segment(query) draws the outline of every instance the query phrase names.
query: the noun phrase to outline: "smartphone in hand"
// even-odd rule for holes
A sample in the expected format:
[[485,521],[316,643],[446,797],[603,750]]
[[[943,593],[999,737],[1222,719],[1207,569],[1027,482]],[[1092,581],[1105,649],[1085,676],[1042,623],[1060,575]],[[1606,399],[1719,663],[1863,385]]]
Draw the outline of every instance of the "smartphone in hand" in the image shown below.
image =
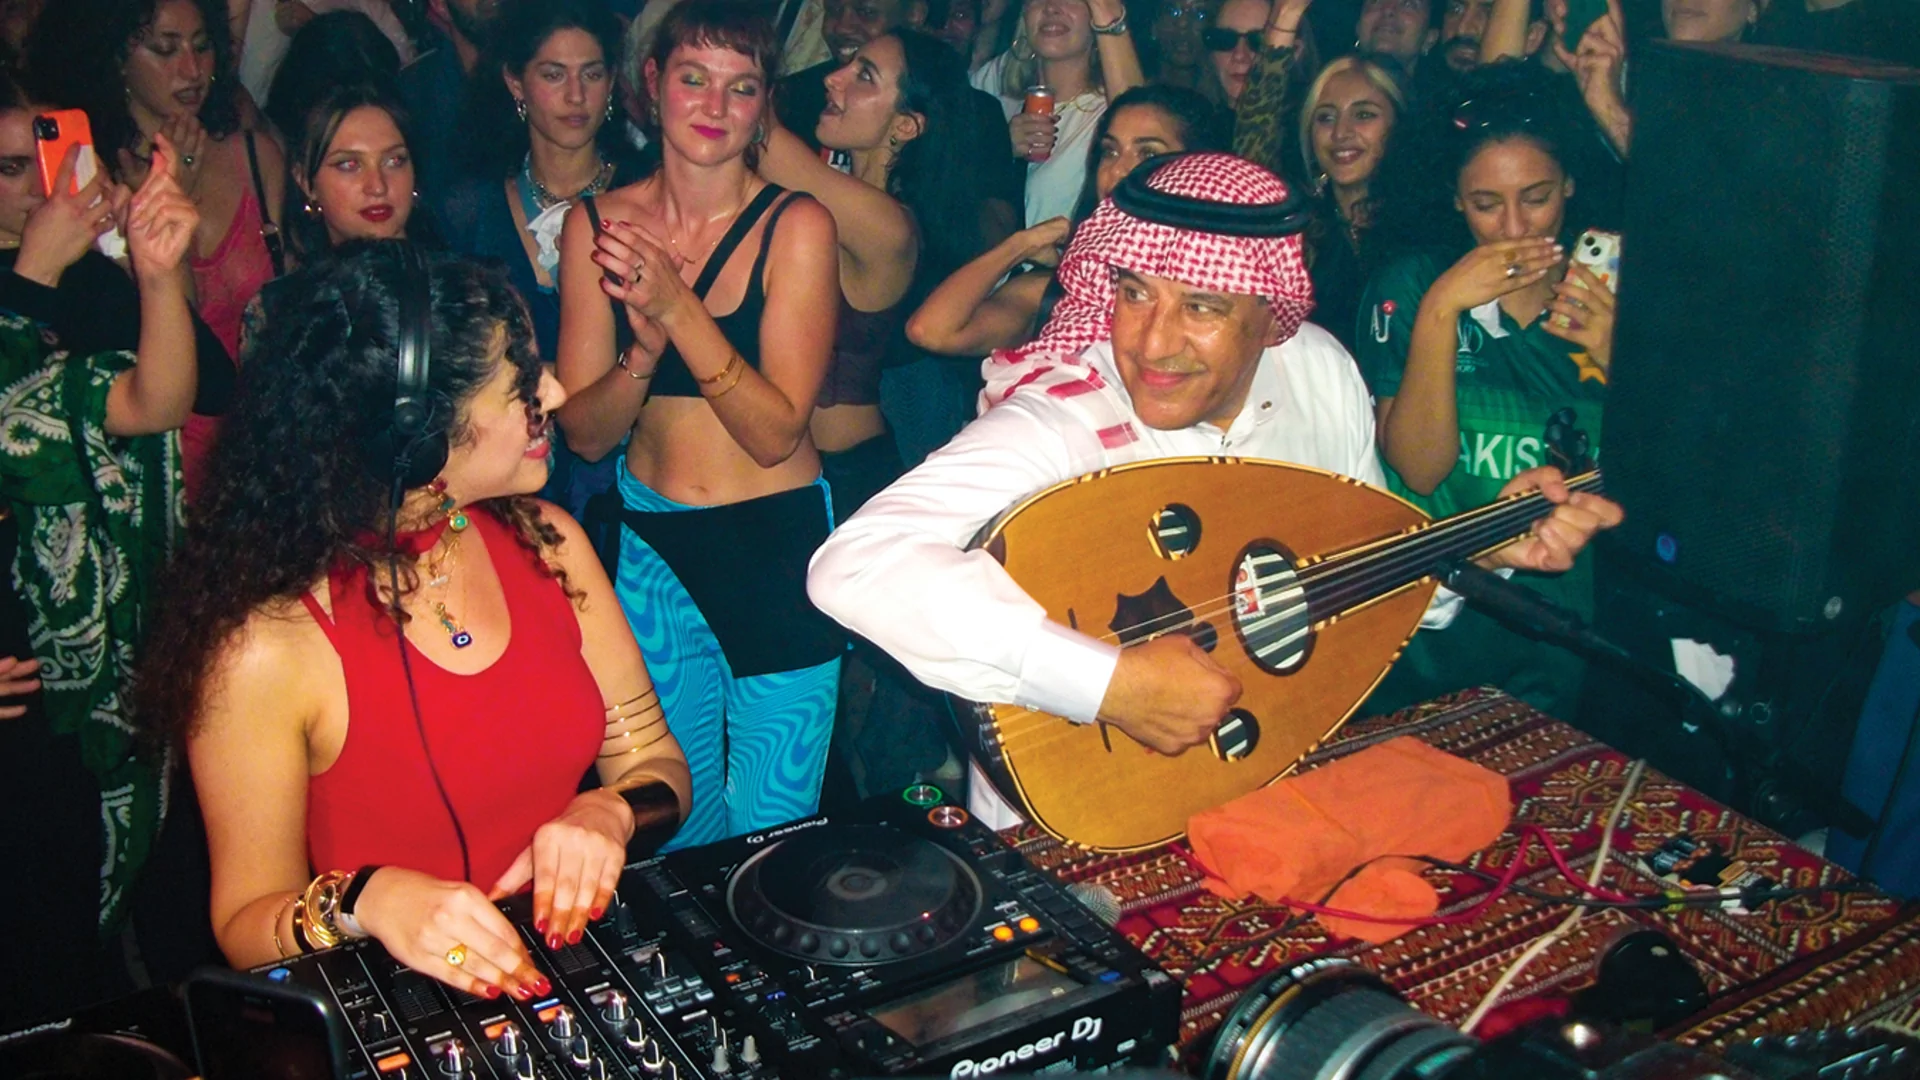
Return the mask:
[[76,193],[93,179],[97,172],[98,165],[88,118],[84,110],[66,109],[37,115],[32,122],[43,192],[49,199],[53,196],[58,173],[70,149],[80,147],[69,193]]
[[1561,43],[1570,54],[1577,51],[1580,40],[1593,23],[1606,14],[1608,9],[1607,0],[1567,0],[1567,11]]

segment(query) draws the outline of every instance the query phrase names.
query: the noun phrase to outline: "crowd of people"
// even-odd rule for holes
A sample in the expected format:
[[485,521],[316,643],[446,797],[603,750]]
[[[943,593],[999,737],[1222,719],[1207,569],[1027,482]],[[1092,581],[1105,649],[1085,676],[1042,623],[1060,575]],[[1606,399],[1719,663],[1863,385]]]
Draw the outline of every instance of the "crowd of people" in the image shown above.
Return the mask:
[[[0,19],[0,338],[6,553],[12,567],[0,628],[1,855],[33,881],[1,906],[39,945],[5,953],[0,1025],[176,977],[216,955],[242,967],[369,935],[407,965],[480,996],[544,994],[546,977],[491,901],[530,888],[538,930],[557,946],[602,914],[629,852],[706,844],[929,777],[958,785],[967,768],[939,690],[1109,723],[1162,753],[1202,743],[1240,687],[1178,634],[1122,653],[1048,620],[971,537],[1021,495],[1118,462],[1226,452],[1317,466],[1385,487],[1438,517],[1537,487],[1557,506],[1535,534],[1486,560],[1578,612],[1594,603],[1588,539],[1619,510],[1558,483],[1550,425],[1598,456],[1615,316],[1609,278],[1568,256],[1586,230],[1618,232],[1633,143],[1629,58],[1649,40],[1760,42],[1910,60],[1920,37],[1902,0],[1611,0],[1590,26],[1569,28],[1564,0],[232,0],[15,0]],[[1564,716],[1578,705],[1582,665],[1445,595],[1367,708],[1378,712],[1488,682]],[[91,143],[48,163],[39,118],[78,114]]]

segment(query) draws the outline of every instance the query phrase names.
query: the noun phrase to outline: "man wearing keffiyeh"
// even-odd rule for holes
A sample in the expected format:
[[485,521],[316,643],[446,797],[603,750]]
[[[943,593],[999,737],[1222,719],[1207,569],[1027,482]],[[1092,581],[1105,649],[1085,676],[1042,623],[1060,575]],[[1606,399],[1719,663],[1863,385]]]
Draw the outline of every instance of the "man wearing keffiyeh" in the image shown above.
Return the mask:
[[[1037,341],[988,359],[982,417],[839,528],[813,558],[808,591],[819,608],[889,652],[926,684],[979,701],[1018,703],[1077,722],[1106,721],[1158,752],[1178,753],[1204,742],[1240,694],[1239,682],[1184,635],[1167,635],[1124,650],[1050,621],[988,552],[966,549],[979,528],[1022,497],[1065,480],[1124,463],[1197,455],[1228,455],[1309,465],[1384,486],[1375,452],[1372,403],[1351,358],[1330,334],[1306,321],[1313,299],[1297,233],[1304,219],[1280,178],[1231,154],[1195,153],[1146,162],[1078,229],[1058,271],[1067,294]],[[1569,495],[1550,469],[1517,476],[1509,491],[1541,487],[1558,506],[1531,537],[1496,552],[1487,565],[1563,571],[1596,530],[1618,522],[1619,507],[1592,495]],[[972,808],[993,828],[1018,820],[976,781]],[[1459,600],[1443,593],[1423,622],[1433,628],[1450,622]]]

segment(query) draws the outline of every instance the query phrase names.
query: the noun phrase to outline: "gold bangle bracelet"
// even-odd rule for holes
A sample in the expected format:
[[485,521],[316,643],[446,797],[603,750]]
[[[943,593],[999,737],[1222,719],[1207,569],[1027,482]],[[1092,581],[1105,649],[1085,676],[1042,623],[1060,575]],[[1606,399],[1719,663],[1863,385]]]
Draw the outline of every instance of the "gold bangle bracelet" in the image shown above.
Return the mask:
[[663,730],[647,741],[623,750],[598,753],[597,760],[606,760],[644,751],[663,740],[670,732]]
[[289,958],[290,954],[286,950],[282,940],[279,924],[282,918],[286,916],[289,910],[301,896],[297,893],[288,896],[281,906],[275,912],[271,925],[273,942],[278,958],[283,960]]
[[745,367],[743,362],[738,367],[734,368],[733,378],[723,387],[710,393],[703,391],[703,395],[710,401],[716,400],[733,390],[740,383]]
[[712,385],[726,378],[729,374],[736,373],[737,369],[744,366],[744,359],[736,351],[725,366],[712,377],[696,377],[698,382],[704,385]]

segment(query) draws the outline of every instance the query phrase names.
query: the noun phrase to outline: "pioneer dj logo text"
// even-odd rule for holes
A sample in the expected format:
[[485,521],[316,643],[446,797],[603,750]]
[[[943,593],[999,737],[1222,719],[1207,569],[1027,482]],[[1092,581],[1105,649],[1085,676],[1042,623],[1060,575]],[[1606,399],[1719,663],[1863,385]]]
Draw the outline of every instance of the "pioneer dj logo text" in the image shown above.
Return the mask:
[[1036,1060],[1060,1049],[1068,1042],[1092,1042],[1098,1039],[1103,1026],[1103,1019],[1098,1017],[1079,1017],[1073,1021],[1071,1028],[1006,1051],[992,1057],[979,1060],[963,1059],[953,1066],[949,1074],[950,1080],[965,1080],[992,1075],[1020,1064]]

